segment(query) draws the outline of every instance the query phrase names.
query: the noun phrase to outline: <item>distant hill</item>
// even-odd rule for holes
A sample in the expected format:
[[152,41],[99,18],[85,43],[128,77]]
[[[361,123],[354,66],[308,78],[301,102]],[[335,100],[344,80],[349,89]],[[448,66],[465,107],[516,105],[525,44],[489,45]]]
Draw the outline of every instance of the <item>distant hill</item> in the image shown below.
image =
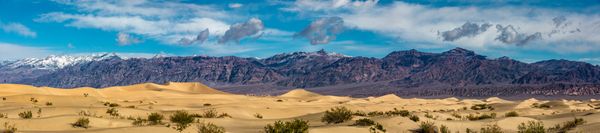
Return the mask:
[[115,57],[83,61],[49,69],[41,69],[34,67],[11,67],[5,63],[0,64],[0,81],[7,83],[15,83],[64,88],[71,88],[88,86],[97,88],[151,82],[156,83],[179,82],[200,82],[221,90],[235,93],[268,94],[279,94],[295,88],[304,88],[311,91],[325,94],[359,96],[383,95],[392,93],[405,97],[445,97],[449,96],[466,97],[487,97],[491,96],[512,97],[529,96],[552,97],[596,97],[600,96],[600,67],[583,62],[563,60],[549,60],[532,63],[525,63],[505,57],[491,59],[462,48],[457,48],[441,53],[428,53],[415,50],[395,51],[382,58],[354,57],[322,51],[285,53],[262,59],[237,57],[233,56],[219,57],[197,56],[175,57],[135,58],[126,59]]

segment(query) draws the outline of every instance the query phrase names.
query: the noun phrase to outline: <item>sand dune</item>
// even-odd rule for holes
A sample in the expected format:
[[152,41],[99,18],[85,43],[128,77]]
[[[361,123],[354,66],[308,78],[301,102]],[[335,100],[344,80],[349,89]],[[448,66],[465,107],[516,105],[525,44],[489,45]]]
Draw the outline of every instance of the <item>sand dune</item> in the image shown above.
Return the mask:
[[280,95],[280,97],[293,97],[300,98],[313,97],[322,96],[319,94],[315,93],[302,89],[296,89],[292,90],[284,94]]
[[[172,82],[164,85],[150,83],[102,88],[87,88],[64,89],[13,84],[0,84],[0,96],[6,100],[0,100],[0,114],[5,114],[8,118],[0,118],[0,123],[8,122],[15,125],[22,132],[97,132],[101,133],[116,132],[148,133],[155,132],[178,132],[164,125],[152,126],[136,126],[132,125],[133,120],[126,118],[145,117],[151,113],[160,113],[167,117],[177,110],[185,110],[191,113],[201,114],[205,111],[213,109],[218,112],[230,114],[231,118],[207,118],[198,120],[209,122],[225,127],[227,131],[233,133],[260,132],[266,124],[272,123],[277,120],[289,120],[298,118],[310,121],[310,133],[329,133],[334,132],[357,133],[368,133],[368,127],[351,126],[352,121],[339,124],[326,124],[321,121],[323,112],[333,107],[343,106],[355,111],[358,110],[366,113],[374,111],[406,110],[419,117],[421,121],[435,122],[437,126],[445,125],[453,132],[459,131],[464,132],[466,128],[477,130],[485,125],[497,123],[505,132],[516,132],[518,124],[529,121],[541,121],[548,127],[570,120],[574,117],[584,118],[588,122],[572,131],[595,131],[596,125],[600,125],[600,114],[596,114],[599,102],[594,100],[582,101],[559,100],[553,101],[542,101],[535,99],[531,99],[520,101],[510,101],[495,97],[484,99],[464,99],[452,98],[438,99],[402,98],[392,94],[377,97],[361,98],[322,95],[301,89],[292,90],[282,95],[273,97],[269,96],[264,97],[229,94],[206,86],[200,83],[182,83]],[[356,116],[353,120],[361,118],[368,118],[382,124],[389,133],[401,133],[410,132],[418,127],[419,123],[402,116],[384,116]],[[81,117],[86,117],[90,119],[91,129],[74,128],[69,124]],[[468,120],[464,116],[487,114],[496,113],[497,117],[492,119],[478,120]],[[107,103],[114,103],[119,105],[117,109],[120,116],[116,117],[106,114]],[[476,104],[488,104],[495,109],[473,110],[469,108]],[[33,111],[33,119],[21,119],[18,114],[25,111]],[[515,111],[519,112],[519,117],[504,117],[504,112]],[[196,126],[192,126],[182,132],[196,132]],[[543,104],[550,107],[546,108],[534,107],[534,104]],[[89,116],[82,116],[81,112],[89,113]],[[260,114],[263,118],[257,118],[256,114]],[[163,119],[167,124],[169,119]],[[461,118],[455,116],[460,114]]]

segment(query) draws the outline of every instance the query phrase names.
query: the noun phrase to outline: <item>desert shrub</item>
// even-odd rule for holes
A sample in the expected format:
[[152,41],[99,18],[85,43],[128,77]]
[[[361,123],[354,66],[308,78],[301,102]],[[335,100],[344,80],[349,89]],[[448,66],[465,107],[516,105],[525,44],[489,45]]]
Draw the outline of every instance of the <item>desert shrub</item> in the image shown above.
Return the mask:
[[187,128],[190,124],[190,123],[194,122],[194,117],[187,112],[185,111],[177,111],[172,115],[170,117],[170,121],[176,124],[176,130],[178,130],[180,132]]
[[203,112],[205,113],[202,114],[202,118],[216,118],[218,114],[218,112],[214,109],[210,109]]
[[120,105],[116,103],[111,103],[107,105],[110,107],[119,107]]
[[375,124],[376,123],[372,120],[367,118],[362,118],[354,121],[356,122],[352,125],[357,126],[370,126]]
[[428,113],[427,112],[424,116],[427,118],[433,119],[434,118],[433,115],[432,115]]
[[117,117],[119,116],[118,110],[115,108],[110,108],[108,109],[107,109],[106,113],[110,115],[110,116]]
[[441,125],[439,129],[440,133],[451,133],[451,132],[448,128],[447,126],[443,125]]
[[126,106],[126,108],[135,108],[135,106],[133,105],[128,105],[130,106]]
[[456,113],[452,113],[451,115],[456,118],[461,119],[462,117],[460,114]]
[[367,116],[367,114],[365,112],[358,110],[352,114],[355,116]]
[[212,123],[207,123],[201,122],[203,123],[198,124],[197,129],[198,127],[198,133],[225,133],[225,128],[220,126],[218,126]]
[[469,133],[477,133],[477,132],[469,128],[466,128],[466,131],[464,132]]
[[386,129],[379,123],[375,123],[375,125],[371,126],[369,129],[370,133],[378,133],[382,132],[385,133],[386,131]]
[[394,110],[385,112],[386,115],[391,116],[395,116],[399,115],[405,117],[410,115],[410,112],[407,110],[397,110],[395,107]]
[[277,100],[275,101],[277,102],[283,102],[283,100],[279,99]]
[[514,111],[510,111],[511,112],[507,112],[505,115],[505,117],[516,117],[520,115],[518,113]]
[[495,113],[492,113],[492,115],[484,114],[478,116],[476,115],[470,114],[466,116],[467,119],[473,121],[487,119],[493,118],[495,117]]
[[8,115],[4,113],[0,113],[0,118],[7,118],[8,116]]
[[351,111],[345,107],[337,107],[333,108],[329,109],[331,110],[326,111],[324,115],[321,120],[322,122],[326,122],[328,124],[333,123],[335,124],[344,122],[352,119],[352,111]]
[[4,128],[1,130],[0,131],[2,133],[16,133],[18,129],[16,128],[14,124],[11,124],[7,122],[5,122],[3,126]]
[[86,129],[90,127],[89,124],[90,122],[88,118],[83,117],[79,118],[76,122],[72,123],[71,122],[72,127],[77,128],[86,128]]
[[205,103],[205,104],[202,105],[204,106],[209,106],[213,105],[209,103]]
[[38,118],[41,117],[42,111],[42,109],[40,108],[38,108],[37,115]]
[[136,117],[138,118],[134,118],[132,124],[132,125],[137,126],[141,126],[146,125],[144,124],[148,121],[147,120],[140,117]]
[[308,133],[309,126],[308,121],[306,121],[299,119],[295,119],[295,120],[283,122],[281,121],[276,121],[273,125],[269,124],[268,125],[264,127],[264,132],[267,133]]
[[22,112],[18,114],[19,117],[23,119],[31,119],[32,117],[32,112],[30,111],[24,111],[26,112]]
[[415,131],[418,133],[438,133],[438,131],[437,127],[434,122],[429,122],[429,121],[427,122],[422,122],[419,124],[419,128]]
[[48,106],[52,106],[54,104],[51,102],[46,102],[45,105]]
[[2,101],[3,99],[5,102],[6,98],[7,97],[2,97]]
[[88,110],[82,110],[77,114],[84,116],[92,116],[93,114]]
[[164,123],[162,121],[163,118],[164,120],[164,116],[162,114],[156,113],[150,113],[152,114],[148,115],[147,119],[150,125],[156,125]]
[[222,113],[218,115],[217,118],[223,118],[227,117],[231,118],[232,117],[228,114],[226,113]]
[[475,110],[479,110],[488,109],[493,110],[493,107],[487,104],[476,104],[470,107],[472,108],[470,109]]
[[418,122],[419,121],[419,117],[415,115],[413,115],[409,117],[409,119],[415,122]]
[[255,117],[259,119],[262,119],[263,117],[261,114],[257,113],[253,115],[255,116]]
[[503,133],[501,128],[496,124],[492,124],[494,125],[486,125],[486,126],[481,128],[480,132],[483,133]]
[[575,128],[580,125],[582,125],[587,122],[584,119],[580,118],[574,118],[574,120],[565,122],[562,125],[558,124],[554,127],[547,129],[550,131],[552,131],[562,133],[566,132]]
[[531,105],[535,108],[551,108],[552,106],[548,103],[538,104],[540,103],[534,103]]
[[39,101],[35,98],[34,97],[30,98],[30,101],[34,103],[34,104],[38,102]]
[[386,113],[379,111],[374,111],[367,113],[368,114],[366,115],[371,117],[384,115]]
[[528,121],[526,125],[526,123],[521,123],[518,127],[518,133],[544,133],[546,132],[544,126],[542,122],[536,121]]

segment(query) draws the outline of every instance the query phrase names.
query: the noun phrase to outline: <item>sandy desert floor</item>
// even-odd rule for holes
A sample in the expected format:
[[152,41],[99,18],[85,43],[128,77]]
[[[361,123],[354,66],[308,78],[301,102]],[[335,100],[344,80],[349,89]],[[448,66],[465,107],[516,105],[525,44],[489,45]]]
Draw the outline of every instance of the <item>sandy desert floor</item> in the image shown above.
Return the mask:
[[[414,122],[407,117],[379,115],[356,116],[352,119],[368,118],[382,124],[389,133],[401,133],[410,132],[418,127],[419,123],[425,121],[433,122],[437,125],[445,125],[453,132],[464,132],[468,128],[478,131],[481,127],[491,124],[496,124],[501,127],[504,132],[516,132],[519,123],[530,121],[542,121],[547,128],[570,120],[575,117],[584,119],[586,123],[577,127],[569,132],[600,132],[600,114],[596,108],[600,107],[600,101],[593,100],[583,101],[558,100],[554,101],[542,101],[534,99],[519,101],[509,101],[498,98],[478,99],[459,99],[455,98],[437,99],[404,99],[394,95],[387,95],[379,97],[357,98],[334,96],[325,96],[298,89],[279,96],[252,96],[228,94],[208,87],[199,83],[171,83],[164,85],[147,83],[143,84],[96,89],[92,88],[63,89],[10,84],[0,84],[0,117],[0,124],[6,122],[16,127],[19,132],[99,132],[158,133],[179,132],[170,127],[168,116],[179,110],[201,114],[208,110],[214,109],[220,113],[228,113],[232,118],[197,118],[201,121],[210,122],[223,127],[230,133],[262,132],[264,126],[278,120],[291,120],[297,118],[309,121],[310,127],[309,131],[313,133],[369,133],[369,127],[352,126],[354,120],[338,124],[327,124],[320,121],[325,111],[333,107],[344,106],[354,111],[369,112],[397,110],[406,110],[419,117],[419,122]],[[151,113],[159,113],[165,115],[164,125],[142,126],[133,126],[131,118],[144,117]],[[71,124],[81,117],[89,118],[91,128],[73,128]],[[475,116],[496,113],[496,118],[477,120],[469,120],[465,117],[470,114]],[[111,116],[105,112],[110,108],[105,103],[116,103],[119,116]],[[493,109],[474,110],[470,108],[477,104],[490,105]],[[18,114],[26,111],[33,111],[32,119],[22,119]],[[506,117],[505,113],[516,110],[518,117]],[[196,126],[192,125],[182,132],[197,132]],[[257,118],[255,114],[260,114],[264,118]]]

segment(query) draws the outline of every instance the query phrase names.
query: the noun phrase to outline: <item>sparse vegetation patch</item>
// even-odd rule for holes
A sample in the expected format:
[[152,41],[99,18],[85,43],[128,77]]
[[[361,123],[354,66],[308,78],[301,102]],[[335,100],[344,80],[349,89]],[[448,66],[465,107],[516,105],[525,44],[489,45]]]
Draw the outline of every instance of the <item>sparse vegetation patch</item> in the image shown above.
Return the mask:
[[326,111],[324,115],[321,120],[322,122],[326,122],[328,124],[332,124],[342,123],[346,121],[350,120],[353,118],[352,113],[353,115],[352,111],[351,111],[345,107],[336,107],[334,108],[329,109],[331,110]]
[[529,121],[526,123],[521,123],[518,127],[518,133],[546,133],[546,129],[544,127],[543,123],[539,121]]
[[356,120],[354,124],[352,125],[357,126],[370,126],[375,124],[376,123],[372,120],[367,118],[363,118]]
[[31,119],[32,117],[32,112],[30,111],[24,111],[26,112],[22,112],[18,114],[19,117],[23,119]]
[[73,126],[71,127],[78,128],[84,128],[86,129],[90,127],[89,124],[90,122],[88,118],[82,117],[80,118],[75,122],[71,124]]
[[267,133],[308,133],[309,126],[308,121],[306,121],[299,119],[295,119],[295,120],[283,122],[284,121],[276,121],[276,122],[272,124],[268,124],[268,125],[264,127],[264,132]]
[[198,133],[225,133],[226,131],[224,127],[218,126],[212,123],[207,123],[201,122],[203,123],[198,124]]
[[187,112],[185,111],[177,111],[172,115],[170,116],[170,120],[171,122],[176,124],[175,127],[176,125],[175,129],[180,132],[187,128],[190,124],[194,122],[194,117]]

